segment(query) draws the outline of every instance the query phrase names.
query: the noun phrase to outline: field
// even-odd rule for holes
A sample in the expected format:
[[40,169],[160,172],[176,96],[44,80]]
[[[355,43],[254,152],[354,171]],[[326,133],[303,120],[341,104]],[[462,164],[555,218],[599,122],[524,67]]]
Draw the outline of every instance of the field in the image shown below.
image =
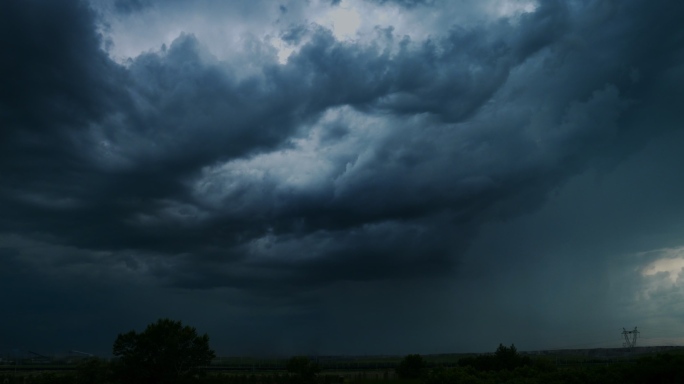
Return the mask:
[[[542,358],[548,359],[558,366],[574,365],[609,364],[630,361],[636,358],[666,352],[684,352],[684,347],[663,346],[661,347],[638,347],[631,350],[619,348],[575,349],[520,352],[520,356],[527,356],[533,359]],[[332,374],[349,375],[357,375],[363,373],[374,376],[383,375],[388,372],[387,376],[391,377],[404,356],[311,356],[310,358],[318,364],[323,372]],[[266,357],[228,356],[215,358],[210,365],[204,368],[207,372],[227,372],[260,373],[285,372],[288,357]],[[65,356],[55,356],[37,359],[29,357],[16,359],[6,357],[0,360],[0,372],[11,372],[68,371],[76,369],[79,363],[87,359],[83,357]],[[423,355],[428,369],[455,367],[462,358],[489,354],[457,353],[447,354]]]
[[[671,382],[684,382],[684,347],[647,347],[630,350],[620,349],[599,349],[520,352],[504,348],[503,353],[475,354],[450,354],[422,356],[421,378],[411,380],[401,379],[396,372],[404,358],[400,356],[319,356],[310,358],[320,369],[319,374],[304,380],[286,371],[287,358],[225,357],[214,359],[211,365],[203,368],[204,378],[199,381],[204,384],[276,384],[295,383],[328,384],[347,383],[360,384],[383,383],[408,384],[446,384],[463,382],[480,383],[508,382],[541,383],[587,382],[591,377],[595,382],[616,383],[628,382],[639,383],[664,382],[657,377],[665,378]],[[51,360],[14,360],[4,359],[0,367],[0,384],[29,383],[39,384],[116,383],[111,378],[112,362],[101,359],[57,359]]]

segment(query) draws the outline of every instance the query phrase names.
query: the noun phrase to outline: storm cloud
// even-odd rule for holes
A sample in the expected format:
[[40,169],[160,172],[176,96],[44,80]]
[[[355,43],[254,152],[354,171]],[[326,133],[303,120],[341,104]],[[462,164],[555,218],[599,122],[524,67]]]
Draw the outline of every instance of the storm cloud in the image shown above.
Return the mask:
[[[56,327],[89,310],[76,305],[57,310],[40,300],[42,291],[51,291],[59,303],[79,281],[95,293],[74,292],[80,303],[112,299],[111,306],[97,304],[97,311],[120,314],[103,322],[110,333],[167,314],[193,320],[213,330],[218,326],[200,315],[223,302],[231,308],[221,316],[256,333],[280,323],[287,338],[270,333],[218,351],[264,352],[272,339],[274,351],[391,352],[444,350],[439,333],[460,311],[441,313],[437,303],[449,297],[463,304],[471,327],[481,317],[512,316],[518,329],[540,321],[551,329],[568,325],[553,314],[558,304],[550,297],[517,312],[514,306],[530,298],[498,294],[508,279],[524,293],[536,291],[518,278],[570,264],[591,270],[586,283],[606,292],[606,273],[626,273],[643,265],[631,257],[625,267],[612,267],[623,255],[681,246],[670,239],[627,246],[615,239],[599,251],[594,244],[611,237],[620,211],[632,212],[617,203],[630,194],[616,187],[642,166],[673,174],[682,156],[662,156],[656,165],[642,154],[681,136],[684,38],[681,22],[684,6],[674,2],[497,1],[456,3],[436,1],[381,1],[224,3],[205,1],[192,6],[174,1],[63,2],[9,0],[0,4],[0,41],[5,57],[0,64],[0,253],[4,288],[23,291],[12,307],[21,325],[37,314],[19,303],[34,300],[44,315],[57,317]],[[435,323],[435,331],[419,332],[427,321],[411,317],[389,328],[414,329],[415,340],[395,341],[377,325],[405,311],[391,296],[412,296],[405,287],[436,296],[423,310]],[[544,216],[557,208],[556,223],[572,215],[572,205],[603,200],[600,190],[612,196],[600,207],[616,207],[611,215],[596,209],[559,231],[569,235],[596,225],[599,240],[589,237],[568,249]],[[377,334],[368,343],[344,344],[345,324]],[[557,294],[581,308],[590,297],[559,288]],[[545,335],[526,335],[530,347],[543,347]],[[471,339],[451,350],[489,348]],[[593,194],[588,175],[609,180]],[[646,217],[663,202],[642,200]],[[133,313],[143,301],[156,302],[141,315]],[[676,189],[677,185],[657,178],[650,185]],[[654,229],[682,222],[655,219]],[[364,322],[338,313],[368,313]],[[572,188],[589,194],[581,199],[567,195]],[[668,194],[667,202],[675,211],[680,198]],[[644,297],[639,288],[630,288],[630,297]],[[649,185],[632,186],[648,195]],[[418,21],[433,14],[433,25]],[[231,22],[220,33],[221,18]],[[502,278],[509,265],[516,274]],[[344,296],[367,298],[355,303]],[[380,14],[399,15],[385,21]]]

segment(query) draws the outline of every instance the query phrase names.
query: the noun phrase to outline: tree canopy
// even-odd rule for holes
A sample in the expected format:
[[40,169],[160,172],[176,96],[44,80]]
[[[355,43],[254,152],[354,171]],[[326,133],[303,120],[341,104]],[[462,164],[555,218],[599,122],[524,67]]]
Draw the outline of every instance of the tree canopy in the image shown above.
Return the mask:
[[119,358],[117,373],[122,380],[129,383],[178,383],[197,374],[199,366],[208,365],[215,356],[214,352],[209,346],[209,338],[207,334],[199,336],[194,327],[185,326],[179,321],[173,321],[169,319],[161,319],[151,324],[140,334],[133,331],[118,335],[113,346],[113,355]]
[[426,363],[422,356],[418,354],[411,354],[404,357],[397,368],[396,371],[399,377],[407,379],[421,378],[425,374],[426,370]]

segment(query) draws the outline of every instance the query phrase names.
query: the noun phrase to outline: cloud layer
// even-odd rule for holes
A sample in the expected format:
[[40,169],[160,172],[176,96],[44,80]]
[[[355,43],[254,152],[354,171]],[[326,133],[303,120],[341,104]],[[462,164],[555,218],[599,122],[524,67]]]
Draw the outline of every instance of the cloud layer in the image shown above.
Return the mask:
[[[221,297],[239,308],[285,308],[283,313],[313,324],[342,307],[328,308],[320,300],[367,286],[375,290],[418,281],[460,279],[471,258],[474,238],[504,220],[518,220],[545,208],[552,193],[586,172],[610,173],[653,140],[678,132],[683,88],[681,6],[671,2],[625,1],[621,3],[572,1],[517,2],[361,1],[328,2],[238,5],[204,1],[190,9],[182,2],[127,1],[86,3],[9,0],[0,5],[0,42],[7,58],[0,65],[3,86],[0,90],[0,247],[3,263],[26,272],[28,279],[82,279],[111,288],[124,283],[166,292],[233,292]],[[466,14],[478,22],[434,16],[432,26],[420,22],[422,16]],[[398,22],[373,24],[364,14],[393,14]],[[508,263],[509,255],[499,252],[496,263]],[[136,36],[141,25],[148,25],[149,34]],[[352,19],[354,28],[340,29]]]

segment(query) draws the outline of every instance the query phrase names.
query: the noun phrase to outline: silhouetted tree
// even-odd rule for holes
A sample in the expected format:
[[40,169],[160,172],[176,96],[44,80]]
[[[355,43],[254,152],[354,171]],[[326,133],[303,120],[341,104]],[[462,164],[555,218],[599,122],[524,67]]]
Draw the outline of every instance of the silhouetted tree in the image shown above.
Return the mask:
[[426,363],[422,356],[418,354],[412,354],[404,357],[400,363],[396,370],[397,374],[400,378],[408,379],[419,378],[425,374],[426,370]]
[[499,346],[493,355],[485,355],[463,358],[458,361],[459,366],[466,367],[472,367],[479,371],[490,371],[513,370],[518,367],[531,365],[531,361],[529,357],[519,355],[513,343],[509,348],[501,344]]
[[113,355],[119,358],[116,368],[117,376],[125,383],[165,384],[181,383],[199,373],[199,366],[208,365],[215,356],[214,351],[210,349],[208,335],[199,336],[195,328],[188,326],[183,326],[181,322],[168,319],[160,319],[155,323],[148,325],[146,330],[138,334],[134,330],[124,334],[119,334],[114,343],[113,350]]
[[510,347],[506,347],[501,343],[494,354],[495,360],[495,365],[497,370],[512,370],[519,366],[523,365],[522,357],[518,354],[515,345],[512,343]]

